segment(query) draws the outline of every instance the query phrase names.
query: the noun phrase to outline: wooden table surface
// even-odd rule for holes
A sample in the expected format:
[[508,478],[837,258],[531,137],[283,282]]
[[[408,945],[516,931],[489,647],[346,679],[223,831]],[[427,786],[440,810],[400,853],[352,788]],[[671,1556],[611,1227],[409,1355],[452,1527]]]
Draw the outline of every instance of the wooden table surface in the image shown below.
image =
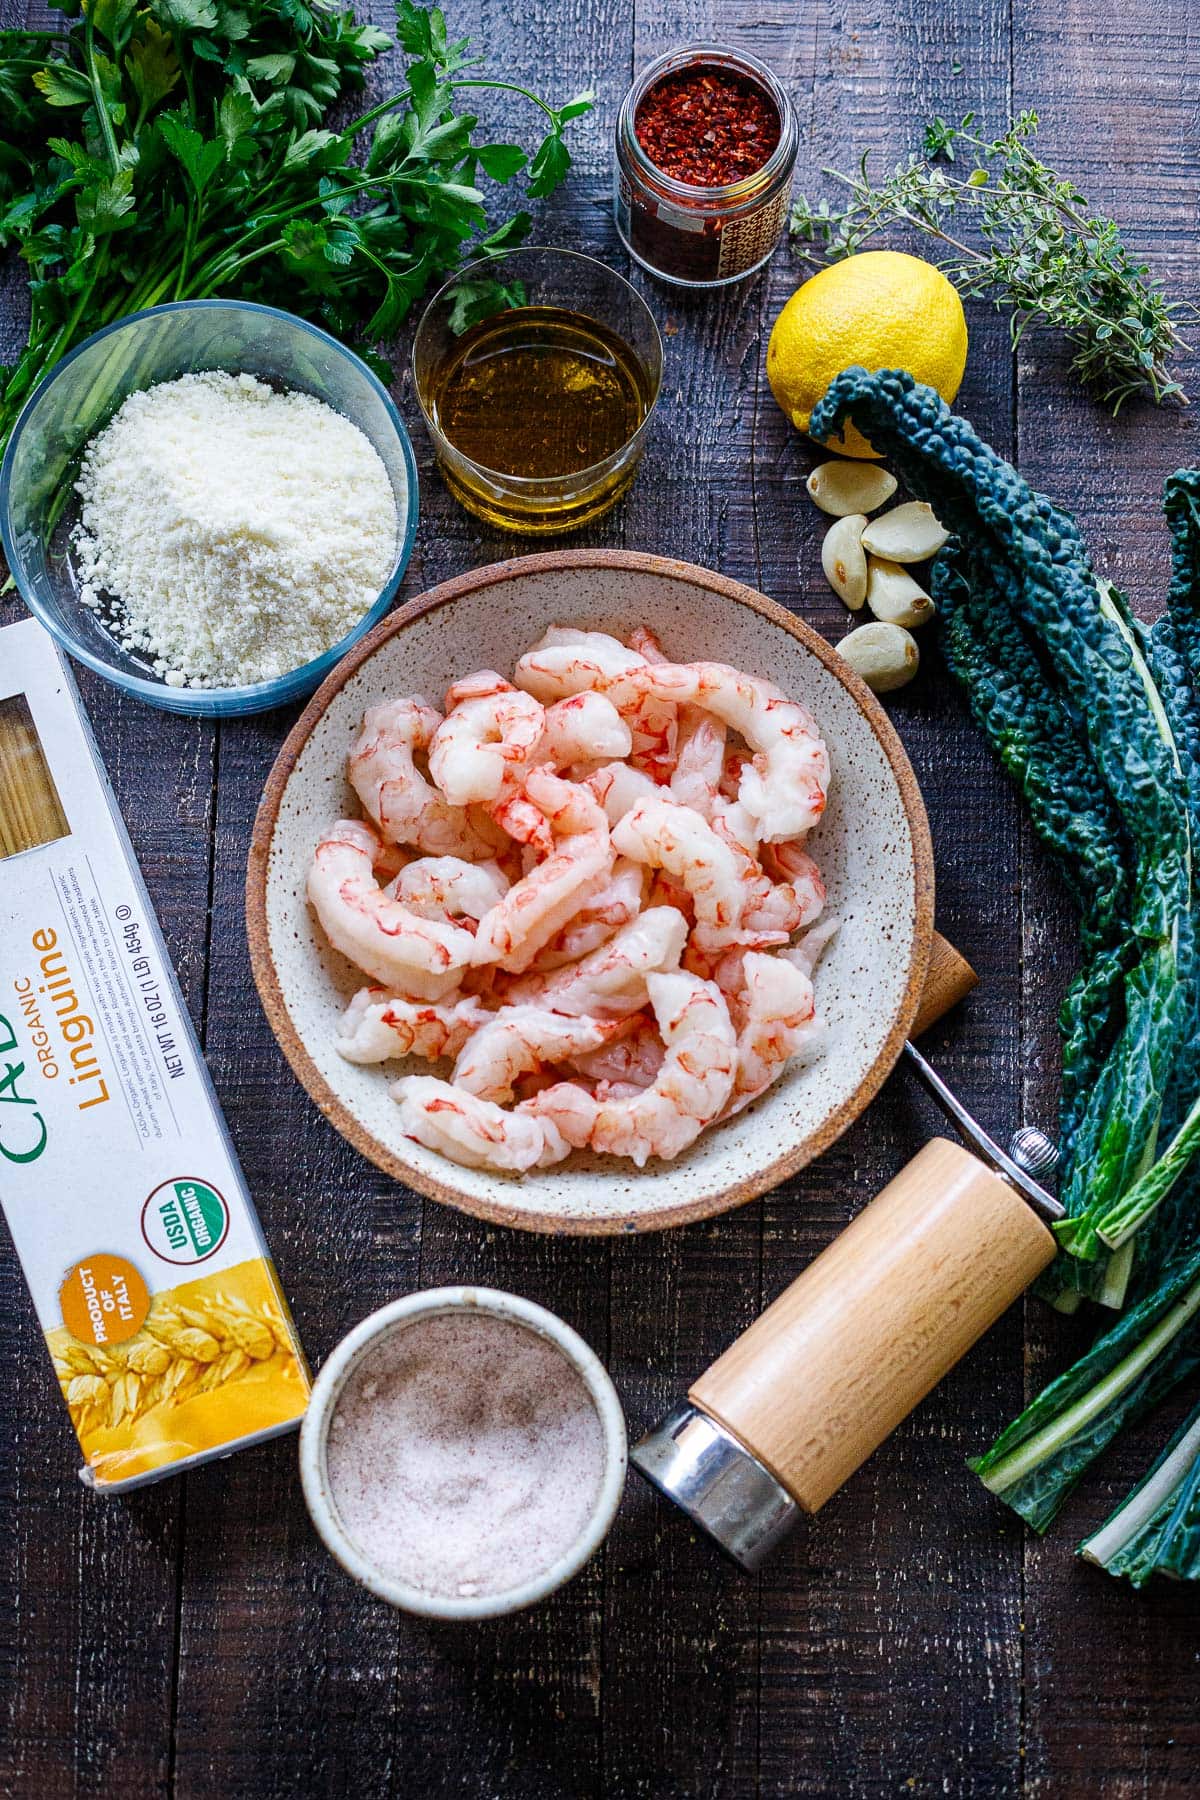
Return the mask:
[[[1200,1610],[1193,1590],[1162,1585],[1139,1596],[1076,1561],[1071,1548],[1143,1466],[1166,1426],[1123,1440],[1041,1543],[991,1500],[962,1466],[1086,1335],[1033,1300],[1010,1315],[758,1581],[735,1572],[635,1481],[604,1553],[556,1600],[524,1616],[474,1628],[435,1629],[372,1602],[327,1558],[308,1527],[289,1438],[118,1501],[93,1498],[77,1483],[75,1445],[7,1240],[0,1338],[0,1791],[33,1800],[75,1795],[487,1797],[881,1795],[1180,1795],[1200,1789]],[[478,1279],[543,1301],[579,1329],[611,1367],[635,1437],[924,1141],[935,1121],[903,1071],[821,1164],[757,1204],[698,1228],[634,1240],[558,1242],[487,1227],[411,1195],[376,1173],[324,1124],[290,1075],[261,1016],[246,957],[242,893],[251,818],[290,714],[214,726],[148,710],[85,674],[83,692],[303,1337],[314,1363],[369,1309],[419,1286]],[[496,73],[543,84],[560,99],[595,84],[599,108],[577,137],[578,169],[535,233],[624,264],[608,207],[612,121],[632,71],[668,46],[717,37],[767,58],[793,92],[803,131],[797,183],[816,189],[821,165],[915,147],[925,116],[1039,110],[1044,152],[1107,211],[1181,296],[1199,292],[1200,18],[1191,0],[765,0],[447,0],[453,28],[487,45]],[[834,638],[845,621],[818,568],[819,518],[801,491],[812,457],[773,404],[762,375],[766,329],[798,277],[786,248],[758,278],[712,297],[689,298],[636,276],[667,334],[664,398],[643,473],[627,501],[586,540],[685,557],[762,588]],[[938,858],[938,922],[980,969],[981,989],[930,1041],[932,1056],[963,1098],[999,1136],[1026,1120],[1052,1126],[1058,1050],[1053,1017],[1075,953],[1066,899],[935,653],[891,709],[925,790]],[[1100,565],[1150,613],[1162,603],[1168,555],[1157,500],[1165,474],[1200,455],[1193,414],[1131,406],[1116,424],[1069,385],[1051,343],[1032,338],[1014,359],[1002,320],[975,304],[962,410],[1033,482],[1080,516]],[[421,463],[421,524],[404,596],[515,551],[458,510],[440,486],[407,380],[397,390]],[[3,352],[23,322],[20,280],[10,269],[1,293]],[[0,0],[0,22],[58,16]]]

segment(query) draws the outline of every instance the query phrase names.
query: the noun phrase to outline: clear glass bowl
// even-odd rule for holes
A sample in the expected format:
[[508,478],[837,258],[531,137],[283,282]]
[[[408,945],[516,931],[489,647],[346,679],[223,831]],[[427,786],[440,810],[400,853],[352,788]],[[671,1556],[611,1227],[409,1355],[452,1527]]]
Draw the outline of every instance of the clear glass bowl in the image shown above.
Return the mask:
[[[293,315],[252,303],[214,300],[163,305],[128,317],[85,340],[39,384],[17,420],[0,473],[0,533],[10,569],[24,602],[69,653],[124,690],[168,711],[205,716],[234,716],[263,711],[309,695],[338,661],[391,607],[411,553],[418,515],[418,480],[414,452],[406,429],[386,389],[360,359],[330,335]],[[188,373],[216,369],[249,373],[278,386],[301,390],[325,402],[363,431],[382,459],[392,484],[398,521],[395,561],[378,598],[354,630],[318,658],[269,682],[249,686],[200,689],[170,687],[115,641],[78,595],[67,548],[75,501],[73,486],[82,449],[132,392]]]

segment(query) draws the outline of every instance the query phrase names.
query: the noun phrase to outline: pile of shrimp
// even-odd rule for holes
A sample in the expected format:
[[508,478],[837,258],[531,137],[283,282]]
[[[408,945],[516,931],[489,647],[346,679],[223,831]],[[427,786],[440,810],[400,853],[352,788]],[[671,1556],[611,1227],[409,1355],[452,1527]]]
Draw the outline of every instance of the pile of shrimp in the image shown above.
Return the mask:
[[646,628],[623,641],[605,634],[555,626],[517,662],[512,680],[486,669],[452,684],[441,712],[417,695],[369,709],[347,767],[366,818],[337,822],[317,846],[308,880],[309,899],[331,945],[372,979],[351,1000],[336,1037],[341,1056],[363,1065],[410,1057],[451,1066],[449,1074],[406,1074],[390,1086],[407,1135],[464,1166],[519,1173],[557,1163],[579,1148],[645,1162],[679,1156],[709,1126],[746,1108],[820,1038],[811,977],[835,924],[823,916],[825,887],[804,842],[826,806],[829,758],[812,715],[765,680],[716,662],[672,663]]

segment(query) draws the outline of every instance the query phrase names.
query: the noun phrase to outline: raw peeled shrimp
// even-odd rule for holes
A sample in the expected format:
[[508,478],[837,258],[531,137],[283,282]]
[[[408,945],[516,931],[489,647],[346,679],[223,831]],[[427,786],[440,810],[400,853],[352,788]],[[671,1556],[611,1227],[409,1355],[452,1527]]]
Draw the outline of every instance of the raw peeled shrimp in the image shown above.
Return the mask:
[[612,845],[622,855],[663,870],[685,887],[691,895],[698,919],[715,926],[735,926],[742,916],[746,898],[742,857],[694,811],[661,792],[640,801],[613,826]]
[[567,1060],[575,1072],[590,1081],[604,1084],[604,1098],[617,1097],[615,1090],[640,1091],[652,1085],[661,1067],[665,1054],[665,1047],[652,1020],[648,1018],[626,1021],[626,1034],[592,1050],[573,1054]]
[[619,857],[613,866],[610,881],[594,895],[538,955],[534,966],[539,970],[550,970],[575,963],[607,942],[620,927],[637,917],[643,902],[646,874],[640,864]]
[[526,1102],[529,1111],[552,1122],[570,1143],[604,1153],[627,1156],[641,1168],[652,1154],[669,1160],[691,1144],[724,1107],[733,1085],[737,1060],[736,1038],[724,998],[715,985],[682,972],[650,974],[645,985],[667,1051],[652,1085],[634,1095],[615,1098],[592,1098],[576,1083],[559,1083]]
[[475,940],[474,961],[479,964],[497,962],[508,972],[525,970],[537,953],[609,881],[613,857],[607,821],[594,796],[583,786],[566,782],[545,768],[533,768],[526,777],[524,796],[546,816],[555,844],[548,857],[514,885],[480,923]]
[[504,838],[483,812],[451,805],[415,766],[414,753],[426,751],[442,721],[440,713],[419,695],[387,702],[367,710],[360,735],[348,757],[348,777],[364,809],[388,843],[411,846],[432,856],[454,855],[473,861],[493,856]]
[[555,627],[518,662],[514,684],[492,669],[469,674],[446,691],[445,718],[419,696],[371,709],[351,758],[351,780],[385,841],[366,825],[343,821],[316,848],[309,896],[331,942],[379,982],[356,995],[339,1027],[336,1048],[352,1062],[381,1062],[404,1056],[454,1059],[453,1082],[407,1076],[392,1088],[407,1134],[465,1166],[518,1172],[559,1162],[574,1145],[645,1161],[679,1154],[712,1121],[748,1106],[816,1036],[811,971],[834,926],[822,916],[825,889],[803,839],[824,808],[829,759],[810,715],[767,682],[712,661],[675,665],[645,626],[624,643],[607,633]]
[[545,708],[543,738],[538,748],[538,760],[548,760],[557,769],[592,759],[622,759],[630,753],[634,743],[630,728],[610,699],[603,694],[587,690],[557,701]]
[[772,883],[742,846],[718,825],[711,825],[690,808],[663,794],[640,802],[618,822],[611,837],[615,850],[662,870],[686,888],[695,909],[698,938],[706,950],[733,943],[753,944],[784,943],[801,919],[803,904],[790,886]]
[[552,626],[539,642],[518,660],[514,673],[515,684],[545,704],[589,690],[606,695],[619,711],[636,706],[647,691],[646,672],[650,666],[645,658],[607,634]]
[[476,941],[469,931],[446,921],[424,918],[381,890],[372,871],[381,847],[377,833],[362,821],[340,821],[318,843],[308,880],[308,896],[331,944],[364,971],[395,990],[418,1000],[439,1000],[457,985],[462,970],[469,966]]
[[525,1106],[510,1111],[434,1077],[412,1076],[395,1081],[389,1091],[399,1106],[403,1133],[462,1166],[517,1173],[554,1164],[569,1154],[570,1146],[549,1117],[536,1116]]
[[777,882],[789,886],[800,901],[801,913],[795,928],[807,926],[819,917],[826,901],[826,888],[817,865],[811,856],[795,840],[762,845],[760,859],[767,874]]
[[552,627],[538,644],[517,662],[515,682],[545,703],[588,690],[606,695],[629,725],[632,735],[631,762],[634,769],[665,776],[673,760],[677,715],[670,688],[675,666],[666,663],[658,667],[658,679],[652,682],[648,678],[652,666],[646,657],[605,633],[579,631],[563,627]]
[[648,626],[642,625],[633,629],[629,635],[629,648],[641,655],[649,664],[668,665],[671,660],[666,654],[656,634]]
[[477,921],[503,898],[510,884],[496,860],[470,864],[459,857],[423,857],[405,866],[391,884],[391,892],[407,906],[426,917],[466,917]]
[[811,977],[824,950],[840,928],[841,922],[837,917],[831,915],[822,919],[808,930],[800,943],[782,952],[781,957],[805,974]]
[[827,752],[812,714],[769,682],[715,662],[700,662],[663,669],[648,664],[649,678],[664,699],[700,705],[740,733],[755,754],[741,771],[737,797],[751,819],[757,822],[760,838],[774,842],[797,837],[814,826],[824,810],[830,770]]
[[646,980],[651,972],[676,969],[687,938],[687,922],[679,912],[666,906],[646,909],[604,945],[573,967],[548,975],[529,975],[510,986],[507,997],[513,1002],[530,1000],[542,1002],[556,1012],[577,1016],[587,1014],[620,1018],[637,1012],[648,1003]]
[[737,1065],[732,1090],[725,1108],[725,1116],[736,1114],[765,1091],[781,1074],[786,1064],[817,1036],[820,1028],[815,1022],[813,988],[809,977],[789,961],[748,952],[743,961],[745,1019],[737,1036]]
[[698,708],[686,708],[681,717],[675,760],[669,783],[671,798],[694,809],[704,819],[711,822],[714,816],[724,765],[726,729],[723,723]]
[[623,1020],[599,1020],[585,1016],[570,1017],[552,1012],[541,1004],[504,1006],[477,1029],[459,1052],[451,1078],[456,1086],[479,1097],[503,1104],[512,1101],[516,1084],[521,1076],[540,1072],[546,1064],[561,1062],[583,1053],[597,1050],[626,1028]]
[[429,771],[448,801],[456,805],[496,802],[516,788],[543,738],[546,711],[537,699],[517,689],[493,671],[481,671],[450,688],[447,699],[455,704],[435,732],[429,748]]
[[585,784],[596,797],[603,808],[610,825],[614,825],[641,800],[657,797],[662,791],[661,787],[648,775],[623,762],[611,762],[594,770],[587,776]]
[[423,1003],[389,993],[387,989],[366,986],[355,995],[339,1024],[334,1046],[342,1057],[355,1064],[371,1064],[411,1055],[431,1060],[457,1055],[467,1039],[493,1016],[473,996],[436,1003]]

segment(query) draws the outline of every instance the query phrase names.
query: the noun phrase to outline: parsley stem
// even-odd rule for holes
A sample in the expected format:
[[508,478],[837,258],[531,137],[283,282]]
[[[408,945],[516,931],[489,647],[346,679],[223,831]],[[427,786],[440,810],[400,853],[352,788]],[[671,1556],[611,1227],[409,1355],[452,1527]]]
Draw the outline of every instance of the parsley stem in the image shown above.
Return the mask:
[[113,171],[117,173],[120,167],[120,155],[113,129],[113,125],[101,87],[94,59],[94,31],[90,15],[85,14],[85,46],[84,59],[101,132]]
[[[514,83],[477,78],[450,82],[445,86],[453,90],[478,88],[516,93],[529,100],[553,121],[557,122],[557,111],[532,91]],[[343,135],[349,138],[356,137],[364,128],[400,105],[412,101],[411,90],[405,89],[397,92],[349,123],[343,130]]]
[[558,113],[534,92],[517,84],[478,78],[447,84],[454,89],[484,88],[516,93],[527,99],[543,111],[552,122],[557,123]]
[[[200,282],[207,290],[245,265],[245,261],[236,255],[244,245],[250,244],[263,229],[272,229],[318,207],[324,207],[331,194],[313,194],[300,202],[267,214],[213,258],[197,273],[193,287]],[[368,178],[338,190],[338,196],[350,197],[367,190],[398,185],[428,189],[428,182],[416,177],[404,177],[391,171],[384,175]],[[280,239],[277,247],[283,247],[284,240]]]

